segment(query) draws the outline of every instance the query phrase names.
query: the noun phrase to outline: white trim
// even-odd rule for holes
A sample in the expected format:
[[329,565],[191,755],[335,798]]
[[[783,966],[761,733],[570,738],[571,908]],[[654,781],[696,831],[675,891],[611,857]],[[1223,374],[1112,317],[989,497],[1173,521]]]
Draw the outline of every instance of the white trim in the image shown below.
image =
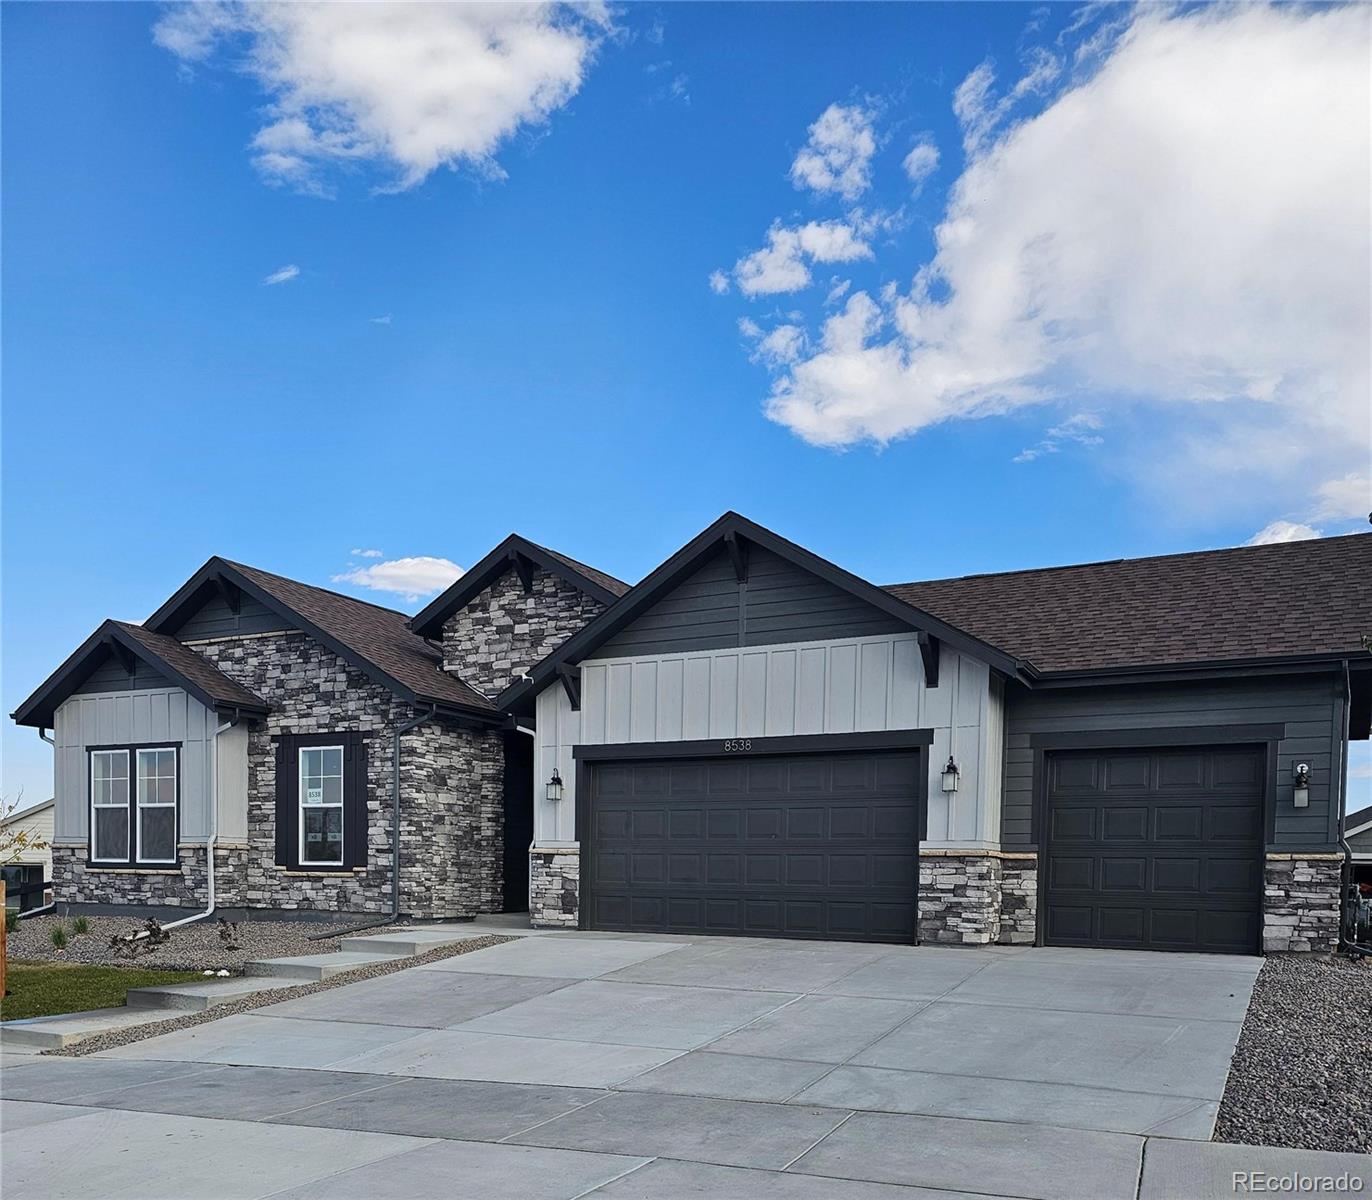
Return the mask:
[[[307,745],[298,747],[297,770],[297,826],[298,852],[297,861],[303,869],[318,867],[343,867],[345,857],[345,814],[346,750],[344,744],[334,745]],[[305,840],[304,815],[306,811],[303,766],[303,757],[306,752],[324,751],[337,750],[339,754],[339,775],[340,797],[337,804],[323,803],[307,806],[315,810],[338,809],[340,819],[339,858],[335,860],[306,860],[304,853]],[[320,780],[330,776],[320,775]]]
[[[135,823],[134,842],[136,853],[135,862],[139,864],[174,864],[178,862],[176,851],[179,832],[178,810],[179,806],[179,755],[176,746],[136,747],[134,754],[133,803],[131,807],[131,815]],[[172,779],[173,796],[170,806],[162,802],[144,804],[141,788],[142,777],[138,770],[143,755],[170,753],[172,757]],[[141,820],[142,811],[146,808],[168,808],[172,808],[173,822],[172,855],[167,858],[145,858],[143,854]],[[153,777],[159,780],[166,778],[159,774]]]
[[[94,749],[89,752],[89,779],[88,804],[90,811],[90,834],[88,842],[88,861],[95,863],[128,863],[130,839],[134,832],[127,828],[123,855],[115,858],[96,858],[96,850],[98,843],[98,831],[95,813],[97,808],[117,811],[122,807],[127,821],[132,819],[130,800],[131,775],[129,749]],[[97,756],[111,756],[122,755],[125,763],[125,797],[122,805],[112,804],[97,805],[95,801],[95,779],[94,766]]]
[[1357,835],[1372,829],[1372,819],[1370,819],[1359,826],[1344,829],[1344,837],[1348,837]]

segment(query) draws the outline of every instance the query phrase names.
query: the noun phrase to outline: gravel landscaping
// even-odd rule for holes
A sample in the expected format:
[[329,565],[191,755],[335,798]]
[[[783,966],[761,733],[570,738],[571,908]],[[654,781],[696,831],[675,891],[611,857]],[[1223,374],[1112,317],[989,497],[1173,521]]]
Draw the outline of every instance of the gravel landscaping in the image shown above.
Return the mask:
[[1372,1154],[1372,962],[1310,955],[1270,956],[1261,972],[1246,1016],[1224,1094],[1214,1137],[1214,1141]]
[[43,1055],[72,1057],[85,1056],[227,1017],[280,1003],[363,980],[379,977],[426,963],[494,946],[515,939],[499,935],[491,935],[438,947],[423,954],[375,963],[316,982],[275,989],[216,1006],[203,1012],[188,1013],[157,1022],[109,1031],[59,1049],[43,1051]]
[[[171,940],[131,959],[111,949],[110,938],[144,927],[145,922],[133,917],[87,916],[88,933],[76,934],[72,920],[48,914],[24,920],[8,938],[8,954],[13,958],[184,970],[226,969],[237,975],[247,960],[333,952],[340,947],[336,937],[310,942],[309,936],[328,932],[341,933],[363,922],[359,919],[326,922],[304,921],[243,921],[236,930],[236,949],[230,949],[221,938],[218,923],[211,919],[169,931]],[[60,925],[69,939],[65,950],[59,951],[52,945],[52,930]],[[379,933],[395,928],[388,926],[366,931]]]

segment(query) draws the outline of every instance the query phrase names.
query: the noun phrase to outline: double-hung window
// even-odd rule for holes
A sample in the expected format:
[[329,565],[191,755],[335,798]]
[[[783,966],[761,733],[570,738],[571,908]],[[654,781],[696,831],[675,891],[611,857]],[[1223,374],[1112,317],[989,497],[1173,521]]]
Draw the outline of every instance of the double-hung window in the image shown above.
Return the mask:
[[344,861],[344,745],[320,745],[300,748],[298,755],[299,843],[299,861],[302,866],[342,866]]
[[90,857],[91,863],[118,866],[163,866],[177,862],[178,751],[176,746],[130,746],[98,748],[90,750],[90,792],[91,814]]

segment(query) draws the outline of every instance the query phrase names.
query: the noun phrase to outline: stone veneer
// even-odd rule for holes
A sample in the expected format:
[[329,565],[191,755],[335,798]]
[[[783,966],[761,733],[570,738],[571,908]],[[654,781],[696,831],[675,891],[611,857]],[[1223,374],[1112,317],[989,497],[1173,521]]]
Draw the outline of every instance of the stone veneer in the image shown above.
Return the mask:
[[[87,845],[55,844],[52,848],[54,894],[59,903],[115,905],[199,909],[209,903],[204,845],[183,844],[178,849],[178,864],[158,871],[89,865]],[[238,904],[236,899],[224,900],[226,891],[231,898],[240,894],[246,871],[248,853],[245,844],[216,845],[216,901],[218,905]]]
[[972,850],[921,849],[920,858],[918,935],[921,942],[952,945],[1033,944],[1037,935],[1037,858],[1036,854]]
[[1340,917],[1341,856],[1336,854],[1269,854],[1265,860],[1263,952],[1333,952],[1338,946]]
[[539,569],[532,575],[532,590],[527,595],[517,573],[511,568],[446,621],[441,634],[445,669],[454,672],[465,682],[492,699],[516,681],[522,671],[540,661],[601,612],[605,606],[553,573]]
[[[232,889],[217,885],[223,906],[384,914],[390,907],[392,735],[395,728],[418,712],[304,633],[287,632],[194,641],[188,644],[231,677],[267,700],[272,710],[266,719],[250,725],[248,753],[248,852],[239,883]],[[406,733],[401,742],[401,911],[420,918],[463,917],[502,909],[503,746],[500,733],[470,730],[440,719]],[[276,734],[362,730],[367,754],[367,866],[345,872],[290,871],[275,864]]]
[[579,849],[575,847],[533,848],[530,852],[530,926],[537,928],[576,928],[578,923],[579,878]]
[[1004,852],[1001,858],[1001,883],[998,943],[1008,945],[1033,945],[1037,938],[1038,863],[1037,854]]

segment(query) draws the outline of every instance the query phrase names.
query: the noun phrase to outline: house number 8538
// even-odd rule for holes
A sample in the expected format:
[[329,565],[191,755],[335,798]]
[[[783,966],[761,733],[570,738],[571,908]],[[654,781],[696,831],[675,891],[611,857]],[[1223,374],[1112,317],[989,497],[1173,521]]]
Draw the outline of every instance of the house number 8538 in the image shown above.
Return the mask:
[[748,751],[752,749],[752,743],[751,739],[726,739],[723,743],[724,752],[729,753],[735,752]]

